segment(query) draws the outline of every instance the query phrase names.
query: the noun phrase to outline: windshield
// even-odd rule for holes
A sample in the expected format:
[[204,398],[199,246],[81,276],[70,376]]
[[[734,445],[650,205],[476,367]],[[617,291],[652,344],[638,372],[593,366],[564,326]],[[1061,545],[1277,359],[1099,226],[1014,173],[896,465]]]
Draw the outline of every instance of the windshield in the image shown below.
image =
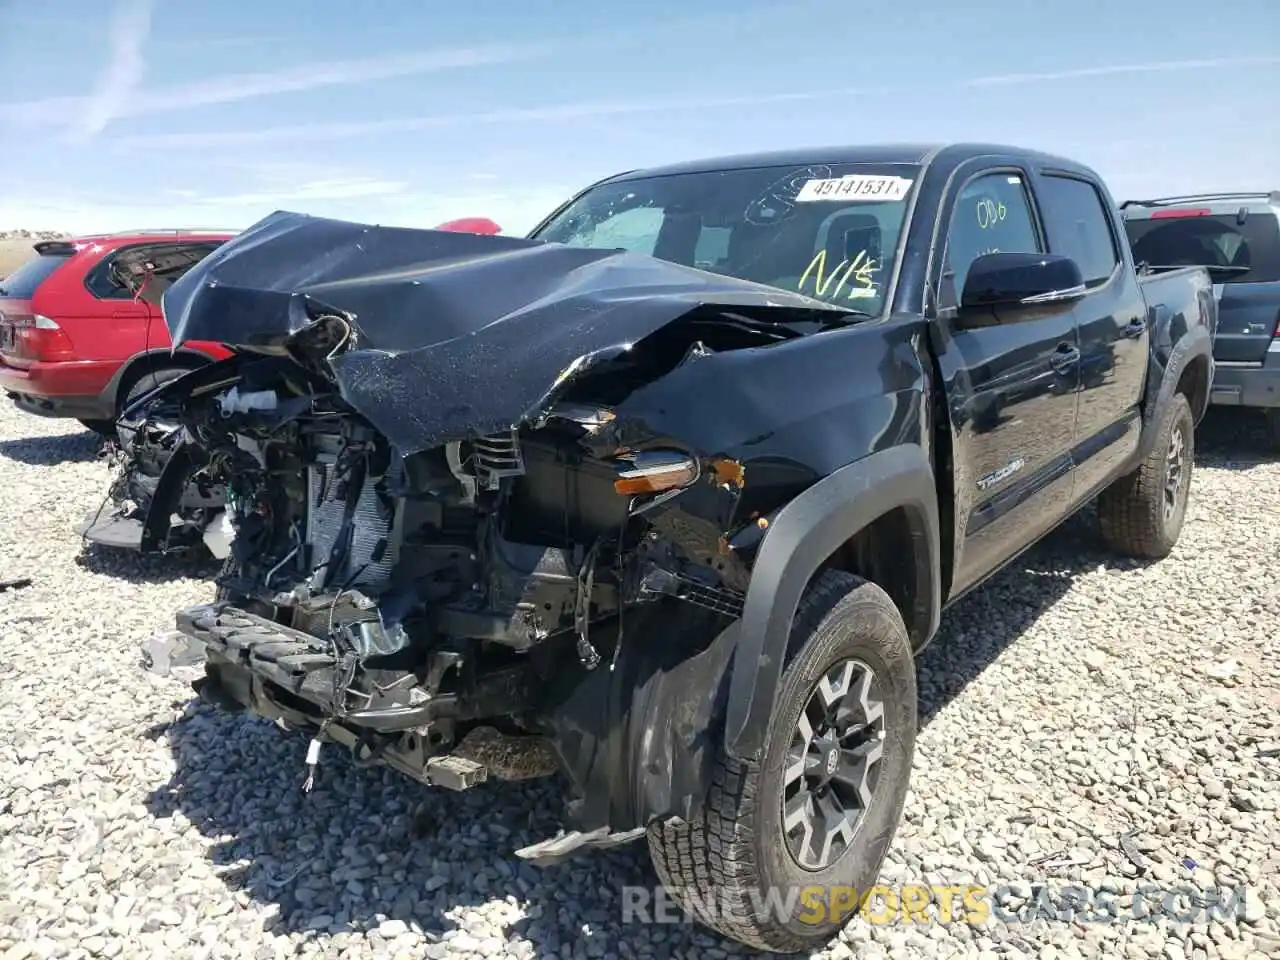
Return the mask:
[[1274,282],[1280,279],[1280,229],[1276,215],[1267,211],[1247,214],[1243,224],[1237,215],[1193,215],[1126,220],[1125,225],[1131,244],[1135,262],[1145,262],[1153,267],[1194,266],[1209,267],[1214,281],[1230,283]]
[[30,299],[39,285],[70,258],[70,253],[49,254],[36,255],[28,260],[6,277],[0,279],[0,296],[19,299]]
[[905,165],[816,164],[803,167],[772,167],[656,176],[602,184],[586,192],[534,234],[535,239],[582,247],[625,249],[687,266],[800,293],[867,314],[880,314],[917,167]]

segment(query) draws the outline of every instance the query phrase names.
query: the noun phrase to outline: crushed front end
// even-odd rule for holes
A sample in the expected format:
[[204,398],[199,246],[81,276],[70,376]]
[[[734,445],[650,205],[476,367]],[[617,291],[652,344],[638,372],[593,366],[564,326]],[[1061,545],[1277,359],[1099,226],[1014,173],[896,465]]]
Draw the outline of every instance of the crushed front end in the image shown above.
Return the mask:
[[[627,643],[656,647],[654,632],[682,635],[680,659],[698,655],[740,612],[746,569],[721,539],[721,525],[696,519],[676,506],[679,495],[701,494],[728,526],[742,479],[740,467],[668,445],[640,451],[618,443],[615,416],[607,407],[561,403],[521,429],[446,443],[405,457],[324,381],[288,360],[244,357],[233,380],[184,398],[182,416],[197,474],[226,488],[226,509],[235,533],[214,601],[179,613],[178,629],[205,645],[207,676],[196,684],[202,699],[235,709],[243,707],[352,750],[360,762],[382,762],[424,782],[460,790],[488,777],[518,779],[589,765],[587,737],[609,737],[603,708],[596,729],[573,730],[570,715],[592,673],[615,674]],[[635,688],[639,667],[633,655],[615,682]]]
[[[461,789],[487,778],[517,779],[563,771],[569,782],[570,837],[526,853],[535,859],[633,836],[656,818],[690,813],[704,796],[751,565],[771,511],[816,477],[775,434],[777,392],[747,389],[729,357],[786,344],[845,320],[846,311],[803,297],[621,251],[580,249],[513,238],[392,229],[276,213],[218,250],[164,293],[164,311],[173,341],[218,338],[237,352],[164,388],[156,401],[176,404],[177,431],[152,499],[144,545],[159,543],[193,481],[223,495],[229,542],[215,602],[181,611],[178,628],[207,649],[202,698],[312,732],[312,762],[325,742],[343,744],[362,763],[385,763],[423,782]],[[767,480],[752,494],[738,450],[757,453]],[[805,359],[793,351],[778,374]]]
[[[163,517],[151,515],[155,494],[172,455],[186,441],[173,399],[167,397],[140,403],[125,412],[117,422],[115,433],[104,445],[102,455],[112,472],[106,496],[81,522],[76,531],[87,541],[114,548],[143,551],[161,553],[184,551],[197,547],[223,529],[223,491],[220,485],[203,476],[187,476],[181,495]],[[172,473],[169,484],[177,482]]]

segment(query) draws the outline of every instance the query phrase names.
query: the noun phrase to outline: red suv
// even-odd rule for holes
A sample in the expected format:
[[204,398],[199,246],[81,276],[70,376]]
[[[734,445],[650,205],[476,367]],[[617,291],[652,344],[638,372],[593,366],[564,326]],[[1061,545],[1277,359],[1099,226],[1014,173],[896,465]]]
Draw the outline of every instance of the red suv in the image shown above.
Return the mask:
[[148,284],[167,285],[235,233],[169,230],[94,236],[34,243],[35,256],[0,282],[0,388],[23,410],[43,416],[76,418],[93,430],[108,431],[124,402],[207,361],[230,356],[230,352],[216,343],[192,343],[171,354],[168,331],[159,308],[135,297],[111,269],[121,251],[135,251],[146,260]]

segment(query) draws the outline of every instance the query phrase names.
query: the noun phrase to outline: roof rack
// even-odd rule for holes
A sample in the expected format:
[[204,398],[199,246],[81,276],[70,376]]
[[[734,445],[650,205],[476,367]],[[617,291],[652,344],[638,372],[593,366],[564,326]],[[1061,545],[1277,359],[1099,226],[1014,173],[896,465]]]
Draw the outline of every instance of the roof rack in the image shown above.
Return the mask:
[[1190,201],[1199,201],[1263,199],[1272,204],[1280,205],[1280,190],[1265,191],[1217,193],[1196,194],[1156,198],[1144,200],[1128,200],[1119,205],[1122,210],[1132,206],[1148,207]]
[[234,229],[206,228],[151,228],[145,229],[115,231],[104,235],[113,237],[128,236],[157,236],[203,234],[215,234],[238,233],[239,231]]

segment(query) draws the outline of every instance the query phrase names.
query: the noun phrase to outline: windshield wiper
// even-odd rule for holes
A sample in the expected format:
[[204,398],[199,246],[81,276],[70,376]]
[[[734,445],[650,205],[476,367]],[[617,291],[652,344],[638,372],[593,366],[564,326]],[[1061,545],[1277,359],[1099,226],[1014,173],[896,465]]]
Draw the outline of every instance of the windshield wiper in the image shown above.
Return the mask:
[[813,322],[823,329],[850,326],[864,321],[868,319],[874,319],[876,315],[865,311],[857,310],[845,310],[840,314],[815,311],[813,316],[800,322]]
[[823,310],[801,310],[779,314],[774,317],[765,316],[760,319],[764,322],[777,324],[812,323],[820,327],[845,326],[869,319],[874,319],[876,315],[862,310],[839,308],[842,312],[836,313]]

